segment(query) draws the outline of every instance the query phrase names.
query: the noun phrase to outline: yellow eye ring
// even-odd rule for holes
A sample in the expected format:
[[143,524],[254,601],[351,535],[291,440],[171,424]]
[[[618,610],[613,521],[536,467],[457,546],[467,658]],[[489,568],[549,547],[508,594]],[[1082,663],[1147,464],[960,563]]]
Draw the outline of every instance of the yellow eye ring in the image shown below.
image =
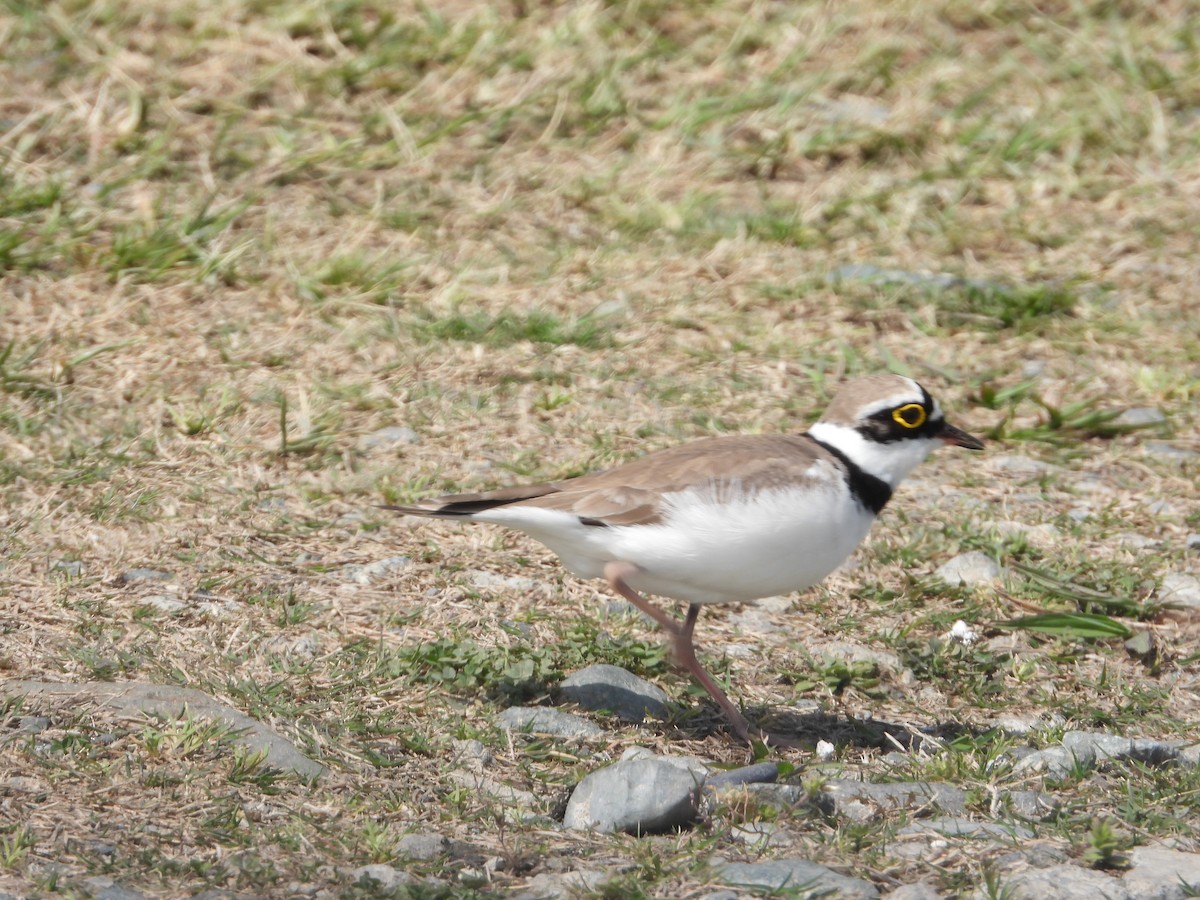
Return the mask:
[[910,403],[893,410],[892,416],[895,422],[908,429],[915,429],[921,427],[927,419],[927,413],[922,405],[915,403]]

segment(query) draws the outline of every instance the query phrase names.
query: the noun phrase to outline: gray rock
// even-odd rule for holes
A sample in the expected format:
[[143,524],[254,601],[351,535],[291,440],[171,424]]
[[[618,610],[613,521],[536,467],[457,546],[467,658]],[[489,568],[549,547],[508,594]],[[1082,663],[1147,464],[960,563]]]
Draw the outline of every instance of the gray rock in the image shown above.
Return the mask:
[[927,882],[922,881],[901,886],[884,895],[882,900],[939,900],[940,895],[936,889]]
[[508,731],[537,733],[570,738],[583,738],[600,736],[605,732],[597,725],[579,716],[552,709],[541,707],[510,707],[501,713],[498,719],[500,726]]
[[[1070,864],[1062,864],[1043,869],[1037,869],[1010,876],[1002,875],[999,889],[1012,900],[1045,900],[1050,897],[1059,900],[1135,900],[1121,882],[1110,876],[1097,871]],[[985,896],[981,891],[974,895],[981,898]]]
[[888,811],[904,810],[913,815],[920,815],[923,810],[936,809],[950,815],[964,815],[966,810],[966,795],[959,789],[945,783],[916,782],[874,783],[851,780],[832,780],[825,784],[823,792],[832,802],[835,813],[855,821],[869,821]]
[[999,565],[988,555],[980,551],[971,551],[956,556],[939,567],[934,575],[948,584],[969,586],[995,583],[1000,580],[1002,571]]
[[1196,767],[1200,766],[1200,744],[1186,746],[1179,748],[1179,760],[1180,764],[1192,767]]
[[546,900],[598,893],[605,882],[611,878],[613,873],[609,872],[589,870],[578,870],[566,873],[542,873],[526,881],[518,893],[508,895],[511,900]]
[[53,560],[49,567],[51,572],[62,575],[69,578],[77,578],[82,576],[83,572],[83,565],[81,561],[77,560]]
[[1156,599],[1160,602],[1169,603],[1189,609],[1200,609],[1200,578],[1190,573],[1178,572],[1172,572],[1164,575]]
[[566,698],[587,709],[595,711],[608,710],[623,720],[634,723],[642,723],[646,716],[662,719],[669,714],[669,698],[660,688],[619,667],[605,664],[595,664],[573,673],[562,682],[561,691]]
[[38,734],[50,727],[51,721],[49,717],[43,716],[21,716],[18,720],[17,733],[28,734]]
[[143,603],[147,606],[153,607],[161,612],[171,615],[178,613],[186,609],[188,604],[179,597],[167,594],[157,594],[147,596],[143,599]]
[[779,767],[778,763],[764,762],[742,767],[733,770],[713,772],[707,779],[707,787],[717,789],[755,783],[774,783],[778,777]]
[[109,876],[93,876],[83,879],[80,883],[86,896],[95,900],[141,900],[146,896],[141,892],[124,886]]
[[411,563],[410,558],[405,556],[396,556],[386,558],[367,564],[348,564],[341,567],[338,574],[345,580],[360,584],[370,584],[373,580],[391,575],[408,567]]
[[350,878],[354,883],[363,883],[377,890],[391,891],[402,886],[414,884],[416,879],[412,876],[389,865],[378,863],[355,868],[349,872]]
[[1034,832],[1022,826],[995,822],[981,822],[959,817],[947,817],[917,821],[903,827],[897,832],[900,836],[933,832],[949,837],[992,838],[1011,840],[1035,838]]
[[120,577],[121,582],[125,584],[130,584],[140,582],[157,582],[170,581],[174,580],[174,575],[164,571],[146,568],[133,568],[123,572]]
[[692,771],[661,758],[622,761],[589,774],[575,787],[567,806],[563,825],[569,829],[608,832],[622,831],[635,834],[661,832],[692,824],[698,813],[698,799],[703,782]]
[[1200,533],[1191,533],[1186,536],[1185,545],[1188,550],[1200,550]]
[[361,450],[368,450],[383,447],[393,447],[399,445],[410,445],[419,443],[420,438],[417,432],[406,426],[388,426],[361,437],[356,445]]
[[1132,759],[1149,764],[1160,764],[1178,759],[1179,751],[1176,745],[1153,739],[1132,739],[1104,733],[1076,731],[1069,731],[1063,736],[1062,747],[1080,761],[1088,764],[1104,762],[1109,759]]
[[33,702],[60,699],[88,702],[126,714],[135,713],[177,719],[186,711],[191,717],[218,720],[233,729],[228,739],[252,752],[266,751],[266,764],[279,769],[288,770],[307,778],[316,778],[325,772],[325,767],[300,753],[291,742],[256,720],[196,689],[134,682],[119,683],[101,682],[75,683],[56,683],[33,681],[6,682],[5,693],[23,695]]
[[1059,779],[1067,778],[1074,770],[1077,764],[1074,756],[1064,748],[1060,746],[1037,750],[1019,759],[1013,769],[1013,776],[1021,775],[1044,774],[1050,778]]
[[1126,409],[1111,422],[1115,425],[1127,428],[1142,428],[1161,425],[1168,421],[1166,416],[1160,409],[1149,407],[1134,407]]
[[[1149,845],[1134,848],[1129,855],[1130,869],[1123,878],[1124,885],[1130,894],[1140,900],[1182,900],[1186,897],[1196,896],[1195,890],[1200,889],[1200,854],[1183,852],[1161,846]],[[1191,888],[1190,893],[1185,885]]]
[[395,845],[395,854],[410,860],[428,861],[444,855],[449,851],[450,843],[444,836],[436,833],[415,833],[402,836]]
[[1124,642],[1123,646],[1129,655],[1148,663],[1152,663],[1158,655],[1152,632],[1148,630],[1140,630]]
[[1057,815],[1060,805],[1058,799],[1052,795],[1032,790],[1002,791],[1001,799],[1012,813],[1022,818],[1033,821],[1046,821]]
[[1163,441],[1152,440],[1144,442],[1141,447],[1145,453],[1182,462],[1187,460],[1200,459],[1200,452],[1189,448],[1179,447]]
[[995,727],[1011,735],[1023,736],[1050,728],[1061,726],[1064,722],[1062,715],[1052,712],[1037,712],[1026,714],[1005,714],[998,717],[994,720]]
[[717,867],[718,874],[722,881],[732,885],[773,889],[807,890],[814,896],[834,895],[843,900],[872,900],[880,895],[878,890],[869,882],[840,874],[825,866],[804,859],[794,858],[783,858],[767,862],[751,863],[726,863]]

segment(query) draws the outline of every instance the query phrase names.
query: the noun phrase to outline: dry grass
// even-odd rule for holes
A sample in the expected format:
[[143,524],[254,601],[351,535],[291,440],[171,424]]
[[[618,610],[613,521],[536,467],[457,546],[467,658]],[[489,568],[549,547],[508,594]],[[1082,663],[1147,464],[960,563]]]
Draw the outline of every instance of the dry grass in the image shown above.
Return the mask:
[[[1147,615],[1167,660],[1152,672],[1111,644],[1015,638],[1011,647],[962,658],[929,648],[957,617],[982,627],[1023,611],[1004,594],[951,592],[926,577],[958,549],[979,547],[1141,601],[1163,572],[1197,567],[1183,537],[1200,529],[1195,466],[1142,453],[1146,432],[1097,439],[1094,412],[1149,405],[1167,413],[1166,437],[1195,448],[1200,374],[1195,252],[1200,225],[1200,64],[1189,3],[849,3],[431,4],[5,0],[0,18],[0,372],[0,666],[12,678],[149,680],[200,687],[270,724],[333,769],[316,787],[235,769],[220,735],[185,741],[188,726],[112,721],[99,710],[56,708],[44,734],[4,739],[0,767],[32,788],[0,787],[0,889],[48,893],[90,872],[163,895],[217,886],[260,894],[345,884],[335,869],[390,859],[395,835],[431,826],[478,849],[424,868],[462,886],[509,886],[563,858],[618,867],[648,896],[686,896],[710,883],[707,853],[739,854],[720,813],[694,834],[650,839],[583,837],[505,821],[504,807],[451,781],[453,738],[479,738],[497,755],[492,777],[548,797],[633,742],[735,762],[743,756],[699,698],[652,653],[656,637],[632,618],[606,616],[602,590],[567,579],[543,550],[514,535],[390,520],[372,505],[431,492],[571,475],[702,434],[803,428],[843,375],[889,367],[918,375],[971,430],[1026,434],[989,450],[1038,457],[1062,468],[1029,477],[945,453],[901,494],[853,568],[771,617],[779,632],[740,635],[735,612],[707,614],[700,640],[748,706],[784,707],[823,664],[808,648],[846,637],[899,652],[918,680],[805,691],[829,710],[923,725],[984,725],[1000,712],[1062,711],[1077,726],[1197,739],[1195,622]],[[664,726],[613,727],[611,744],[555,752],[501,736],[491,722],[512,696],[541,698],[603,631],[606,660],[641,668],[699,712]],[[952,893],[982,878],[987,856],[971,851],[926,867],[885,856],[885,827],[856,836],[824,821],[791,822],[801,852],[886,884],[923,875]],[[1104,811],[1146,836],[1185,833],[1195,801],[1166,814],[1150,800],[1153,774],[1128,772],[1128,783],[1072,785],[1059,837]],[[512,685],[489,670],[457,689],[430,679],[415,647],[474,640],[484,661],[534,658],[547,680]],[[828,279],[845,264],[953,274],[1006,289],[921,288]],[[1054,429],[1031,396],[981,403],[985,388],[1014,388],[1037,370],[1036,392],[1053,407],[1091,400],[1078,427]],[[365,586],[346,581],[339,568],[403,554],[414,564]],[[994,535],[986,523],[1010,519],[1062,529],[1048,546]],[[475,589],[471,570],[531,575],[536,590]],[[360,440],[385,425],[411,426],[418,442],[365,450]],[[136,565],[171,571],[173,585],[122,584],[119,574]],[[982,786],[984,747],[960,755],[959,780]],[[873,764],[879,749],[846,744],[846,762]],[[1140,551],[1116,540],[1130,531],[1161,542]],[[164,593],[184,603],[173,615],[147,601]],[[1016,587],[1015,601],[1051,604],[1037,589]],[[1065,513],[1086,499],[1094,516],[1078,524]],[[721,659],[723,649],[742,642],[763,652]],[[1071,312],[1047,314],[1039,305],[1049,292]],[[53,568],[60,559],[83,563],[77,579]]]

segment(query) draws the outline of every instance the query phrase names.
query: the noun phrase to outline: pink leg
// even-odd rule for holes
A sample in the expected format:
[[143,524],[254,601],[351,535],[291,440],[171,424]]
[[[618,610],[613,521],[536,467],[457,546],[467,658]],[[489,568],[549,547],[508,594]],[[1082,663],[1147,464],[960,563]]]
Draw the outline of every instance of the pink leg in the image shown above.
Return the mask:
[[751,727],[749,723],[711,675],[703,668],[696,656],[693,639],[694,628],[702,607],[698,604],[690,604],[684,622],[680,622],[646,600],[625,582],[624,578],[636,571],[635,567],[628,563],[613,562],[606,565],[605,574],[609,584],[615,591],[657,622],[671,634],[671,655],[674,662],[685,670],[704,688],[725,714],[738,737],[751,744],[756,740],[764,740],[779,746],[798,746],[795,742],[771,736]]

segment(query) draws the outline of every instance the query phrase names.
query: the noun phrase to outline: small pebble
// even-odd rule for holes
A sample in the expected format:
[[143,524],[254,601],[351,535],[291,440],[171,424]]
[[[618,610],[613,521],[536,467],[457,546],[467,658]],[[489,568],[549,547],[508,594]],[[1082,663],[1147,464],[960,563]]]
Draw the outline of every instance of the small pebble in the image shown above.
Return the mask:
[[503,729],[513,732],[543,734],[571,738],[584,738],[601,736],[605,733],[598,725],[579,716],[553,709],[541,707],[510,707],[501,713],[498,720]]
[[934,575],[949,585],[975,585],[995,583],[1000,580],[1002,571],[999,565],[988,555],[980,551],[971,551],[956,556],[939,567]]
[[1163,441],[1147,441],[1141,445],[1143,452],[1168,459],[1180,461],[1186,461],[1200,458],[1200,452],[1189,448],[1179,447]]
[[50,571],[71,578],[79,578],[83,573],[83,565],[81,561],[77,560],[53,560],[50,565]]
[[1166,416],[1160,409],[1149,407],[1133,407],[1125,410],[1113,420],[1113,424],[1124,427],[1142,428],[1160,425],[1168,421]]
[[1164,575],[1156,597],[1158,601],[1171,604],[1190,609],[1200,609],[1200,577],[1185,572],[1172,572]]
[[164,571],[146,568],[133,568],[121,573],[120,580],[125,584],[140,582],[169,581],[174,580],[174,575]]

